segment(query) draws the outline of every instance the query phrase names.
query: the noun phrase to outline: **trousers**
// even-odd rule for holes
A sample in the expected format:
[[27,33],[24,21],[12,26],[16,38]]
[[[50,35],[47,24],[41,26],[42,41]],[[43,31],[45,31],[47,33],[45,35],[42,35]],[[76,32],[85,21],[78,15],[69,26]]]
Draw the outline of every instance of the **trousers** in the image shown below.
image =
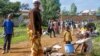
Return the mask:
[[3,49],[6,50],[10,50],[11,41],[12,35],[13,34],[6,34],[4,38],[4,44]]

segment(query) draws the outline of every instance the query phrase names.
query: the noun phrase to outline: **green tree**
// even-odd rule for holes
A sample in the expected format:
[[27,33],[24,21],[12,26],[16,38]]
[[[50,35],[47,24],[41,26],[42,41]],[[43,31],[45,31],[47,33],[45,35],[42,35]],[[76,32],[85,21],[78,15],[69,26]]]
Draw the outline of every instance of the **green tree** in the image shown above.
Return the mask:
[[67,16],[71,14],[70,13],[69,11],[66,11],[65,6],[63,10],[62,9],[62,14],[63,16]]
[[43,17],[42,16],[44,24],[47,24],[47,21],[50,19],[54,18],[55,19],[59,17],[60,9],[60,4],[59,0],[41,0],[42,5],[43,9],[42,15]]
[[0,0],[0,16],[5,16],[10,13],[15,13],[19,11],[20,6],[20,2],[17,2],[13,3],[8,1],[10,0]]
[[97,13],[95,14],[100,16],[100,7],[99,7],[96,12]]
[[72,3],[71,8],[70,15],[76,15],[77,11],[77,7],[76,7],[75,3]]
[[71,15],[70,14],[70,12],[68,11],[62,11],[62,15],[65,16]]

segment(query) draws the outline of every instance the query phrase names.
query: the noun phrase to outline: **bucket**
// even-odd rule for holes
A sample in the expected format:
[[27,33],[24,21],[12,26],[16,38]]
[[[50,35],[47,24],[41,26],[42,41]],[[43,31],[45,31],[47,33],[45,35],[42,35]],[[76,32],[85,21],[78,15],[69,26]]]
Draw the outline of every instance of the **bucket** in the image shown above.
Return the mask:
[[68,53],[74,53],[74,48],[73,44],[65,44],[65,52]]

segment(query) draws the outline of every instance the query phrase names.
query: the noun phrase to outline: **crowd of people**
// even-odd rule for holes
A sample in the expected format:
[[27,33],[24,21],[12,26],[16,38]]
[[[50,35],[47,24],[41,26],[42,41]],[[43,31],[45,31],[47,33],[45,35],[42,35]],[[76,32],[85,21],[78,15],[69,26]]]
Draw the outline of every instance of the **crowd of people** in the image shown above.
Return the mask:
[[[95,26],[91,26],[89,25],[88,27],[88,22],[84,22],[78,23],[75,22],[70,20],[71,21],[62,21],[58,19],[57,20],[55,19],[50,19],[48,22],[48,32],[51,38],[54,37],[58,36],[56,35],[62,33],[63,33],[63,35],[64,41],[66,45],[68,44],[79,45],[75,48],[75,52],[79,46],[82,45],[83,45],[82,50],[82,51],[87,53],[90,54],[92,49],[92,39],[91,35],[92,35],[96,27]],[[33,56],[37,56],[41,55],[43,56],[43,52],[41,43],[40,43],[42,32],[42,27],[41,29],[42,24],[41,26],[42,22],[39,8],[40,4],[41,3],[37,1],[34,3],[35,7],[33,11],[30,11],[29,16],[30,17],[30,21],[28,27],[28,31],[30,39],[31,37],[32,44],[31,53]],[[10,50],[11,40],[12,36],[14,33],[14,24],[11,19],[12,18],[11,15],[8,15],[7,19],[5,20],[3,24],[4,28],[5,38],[4,36],[4,41],[3,52],[2,52],[3,54],[7,52],[7,54]],[[73,36],[74,34],[77,38],[77,41],[73,43],[72,44],[73,40]]]
[[[90,25],[88,24],[92,22],[84,21],[80,22],[76,22],[72,20],[66,20],[62,21],[59,19],[50,19],[48,22],[48,32],[51,38],[53,34],[53,37],[56,37],[56,35],[62,33],[63,30],[68,26],[72,29],[70,30],[77,29],[81,28],[82,29],[87,27],[92,29],[90,30],[95,30],[96,28],[96,26],[94,25]],[[93,22],[93,24],[94,24],[94,23]]]
[[[92,47],[92,40],[91,36],[94,31],[94,27],[95,29],[94,25],[93,27],[88,27],[87,24],[89,23],[84,22],[86,23],[81,22],[83,23],[76,23],[73,21],[68,21],[64,22],[59,20],[56,20],[52,19],[48,21],[48,32],[50,33],[50,37],[52,38],[52,34],[53,32],[53,37],[56,37],[57,35],[58,34],[63,33],[64,40],[65,44],[78,44],[78,45],[75,49],[76,51],[78,47],[83,44],[83,46],[84,46],[82,50],[84,50],[84,52],[91,53]],[[11,15],[8,15],[8,18],[4,21],[3,26],[4,26],[5,36],[4,41],[5,39],[4,48],[3,46],[4,51],[1,53],[5,53],[6,51],[9,52],[10,48],[11,40],[13,33],[14,30],[13,29],[14,25],[10,18],[11,18]],[[73,36],[72,38],[73,33],[77,38],[77,40],[75,43],[71,43],[73,42]],[[10,26],[10,30],[9,28]],[[7,50],[6,48],[7,46]]]
[[[92,35],[95,30],[94,28],[96,27],[94,26],[89,27],[88,24],[90,23],[87,22],[83,23],[83,21],[81,25],[81,23],[76,23],[72,21],[69,23],[70,22],[65,23],[63,33],[64,31],[64,35],[62,36],[64,36],[64,40],[65,44],[70,44],[77,45],[76,49],[75,47],[75,52],[79,47],[79,46],[83,45],[83,47],[81,49],[82,52],[87,53],[87,55],[91,55],[90,54],[92,50]],[[77,41],[73,43],[72,44],[73,40],[73,34],[77,39]]]
[[[48,21],[48,32],[51,38],[54,37],[55,37],[57,36],[55,35],[60,33],[60,24],[59,20],[56,20],[52,19]],[[53,36],[52,37],[52,35],[53,35]]]
[[[63,36],[65,44],[70,44],[77,45],[77,48],[76,46],[75,51],[79,48],[79,46],[83,45],[83,46],[81,50],[83,52],[90,54],[92,50],[92,38],[93,32],[94,32],[96,27],[91,25],[87,25],[91,22],[86,22],[86,21],[79,23],[77,23],[73,21],[63,21],[55,20],[51,19],[53,20],[49,20],[48,25],[48,32],[50,33],[50,37],[52,37],[52,32],[55,38],[57,33],[59,33],[57,34],[63,33]],[[71,35],[76,35],[74,36],[78,39],[77,40],[75,43],[71,43],[73,42],[73,36]],[[61,31],[63,32],[60,32]]]

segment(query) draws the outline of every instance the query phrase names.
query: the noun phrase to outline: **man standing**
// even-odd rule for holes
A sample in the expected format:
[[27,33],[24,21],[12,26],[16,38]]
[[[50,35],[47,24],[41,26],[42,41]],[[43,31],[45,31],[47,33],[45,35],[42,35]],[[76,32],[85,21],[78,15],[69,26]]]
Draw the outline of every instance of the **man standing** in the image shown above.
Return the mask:
[[41,42],[42,28],[41,27],[42,23],[41,14],[40,16],[40,11],[39,6],[40,8],[40,2],[39,1],[35,1],[34,4],[34,9],[29,12],[29,17],[30,21],[29,22],[28,29],[29,37],[31,38],[32,44],[31,52],[31,56],[43,56],[43,52]]
[[53,37],[55,37],[55,29],[54,31],[55,27],[54,29],[54,23],[52,22],[54,22],[52,18],[48,24],[48,31],[50,34],[49,33],[51,39],[52,38],[52,34],[53,32]]
[[4,35],[5,33],[4,42],[3,50],[5,51],[2,52],[3,54],[7,52],[8,53],[10,49],[10,47],[12,35],[14,32],[13,27],[14,29],[14,24],[11,20],[12,16],[10,13],[5,21],[4,19],[3,25],[4,27]]

